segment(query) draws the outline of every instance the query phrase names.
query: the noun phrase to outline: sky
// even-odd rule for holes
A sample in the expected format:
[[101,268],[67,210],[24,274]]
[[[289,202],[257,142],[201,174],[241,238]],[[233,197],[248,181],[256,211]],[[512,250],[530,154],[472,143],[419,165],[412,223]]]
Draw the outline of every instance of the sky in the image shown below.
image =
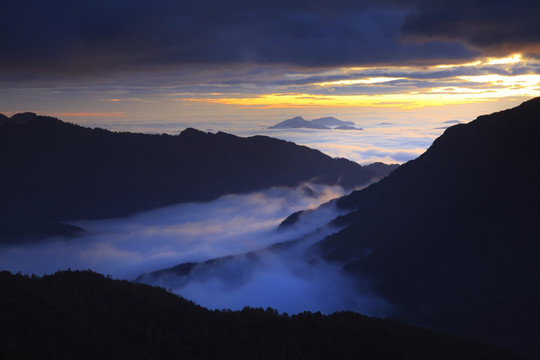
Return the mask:
[[[417,156],[452,122],[467,122],[479,115],[511,107],[540,94],[540,3],[535,0],[514,1],[454,0],[360,0],[214,1],[210,0],[116,1],[107,0],[49,1],[26,0],[5,3],[0,14],[0,113],[7,115],[25,111],[54,116],[75,123],[118,130],[174,133],[188,127],[247,135],[262,133],[313,146],[334,156],[346,156],[361,163],[377,160],[400,163]],[[348,133],[267,131],[266,127],[294,116],[302,116],[309,120],[326,115],[353,121],[365,132]]]

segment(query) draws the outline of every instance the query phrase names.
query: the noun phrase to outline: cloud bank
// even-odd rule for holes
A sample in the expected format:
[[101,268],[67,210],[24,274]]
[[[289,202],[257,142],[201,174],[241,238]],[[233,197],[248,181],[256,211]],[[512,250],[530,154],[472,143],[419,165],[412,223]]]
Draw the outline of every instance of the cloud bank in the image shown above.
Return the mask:
[[246,253],[213,259],[194,265],[187,264],[181,269],[158,272],[141,276],[138,281],[153,285],[164,287],[210,309],[229,309],[238,310],[248,305],[254,307],[271,307],[281,312],[294,313],[305,311],[320,311],[324,313],[350,310],[377,316],[388,316],[396,310],[389,302],[374,293],[368,281],[361,281],[351,277],[337,264],[328,264],[307,248],[339,229],[324,225],[339,214],[333,203],[328,203],[312,211],[302,213],[297,222],[292,227],[278,230],[282,239],[294,239]]
[[[183,204],[141,213],[127,218],[96,221],[81,221],[74,223],[89,230],[84,236],[70,240],[53,238],[44,243],[17,245],[5,245],[0,248],[0,263],[5,270],[41,275],[64,269],[91,269],[115,277],[133,280],[139,275],[187,262],[203,262],[186,278],[171,275],[145,280],[152,284],[165,287],[208,308],[223,308],[240,309],[246,306],[275,308],[282,312],[296,313],[307,310],[329,313],[341,310],[354,310],[374,315],[383,315],[392,312],[391,305],[373,294],[367,282],[354,281],[339,267],[306,257],[304,252],[310,245],[337,229],[326,228],[325,224],[339,214],[331,199],[344,194],[342,188],[308,184],[295,188],[273,188],[266,191],[242,195],[227,195],[212,202]],[[297,224],[284,230],[275,230],[282,220],[296,210],[317,208],[300,216]]]
[[[246,252],[264,247],[276,242],[288,240],[303,235],[307,228],[297,230],[286,234],[289,238],[282,238],[285,234],[274,231],[282,220],[290,214],[299,210],[313,208],[345,193],[341,187],[308,184],[295,188],[272,188],[266,191],[242,195],[227,195],[208,203],[187,203],[146,212],[125,218],[91,221],[78,221],[72,223],[87,230],[84,236],[70,240],[55,238],[43,243],[14,246],[3,246],[0,252],[0,263],[3,269],[39,274],[50,273],[70,267],[74,269],[90,269],[117,277],[132,279],[144,272],[152,271],[189,261],[202,261],[217,257]],[[332,214],[328,213],[323,221],[330,221]]]
[[0,15],[0,30],[3,55],[0,64],[3,71],[36,71],[76,74],[109,71],[154,70],[158,67],[215,64],[226,66],[234,64],[286,64],[305,67],[318,67],[429,62],[445,60],[457,61],[475,58],[481,51],[486,55],[511,51],[540,55],[539,29],[537,25],[538,1],[524,0],[516,4],[500,1],[423,1],[419,0],[395,1],[343,1],[334,0],[257,2],[242,0],[233,2],[172,0],[150,3],[138,0],[128,2],[84,1],[73,2],[64,0],[45,3],[37,0],[8,2]]
[[525,0],[517,2],[476,0],[472,1],[455,1],[443,0],[425,2],[419,7],[419,11],[409,14],[403,23],[402,32],[405,38],[421,41],[428,41],[445,39],[450,41],[458,40],[484,52],[484,54],[492,56],[504,55],[513,52],[527,53],[536,57],[540,56],[540,28],[538,24],[538,15],[540,11],[540,2],[532,0]]
[[1,68],[11,71],[39,70],[43,72],[73,74],[134,70],[154,70],[158,67],[217,64],[228,66],[235,64],[287,64],[306,67],[337,66],[360,64],[389,63],[399,61],[428,61],[432,59],[468,59],[474,54],[458,43],[434,42],[427,44],[403,44],[399,43],[400,27],[410,12],[417,8],[416,2],[375,1],[276,1],[269,3],[246,1],[225,2],[219,1],[162,1],[154,4],[139,0],[128,2],[84,1],[79,2],[59,1],[47,3],[31,0],[24,2],[10,2],[0,16],[0,33],[10,35],[2,37],[3,56],[0,60]]

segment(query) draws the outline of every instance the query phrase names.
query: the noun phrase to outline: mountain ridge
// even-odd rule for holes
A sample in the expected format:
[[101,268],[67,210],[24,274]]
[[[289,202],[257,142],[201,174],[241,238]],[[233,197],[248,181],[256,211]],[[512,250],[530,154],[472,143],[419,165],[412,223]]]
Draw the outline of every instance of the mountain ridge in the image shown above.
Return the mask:
[[[401,306],[405,317],[409,321],[464,336],[471,336],[540,359],[540,313],[536,305],[540,300],[539,278],[540,234],[538,227],[540,194],[538,187],[540,181],[539,148],[535,145],[540,134],[540,98],[534,98],[515,108],[480,117],[467,124],[458,124],[447,129],[424,154],[400,167],[376,184],[338,199],[336,205],[351,212],[335,219],[333,224],[345,227],[314,246],[329,260],[343,263],[350,274],[371,280],[378,294]],[[510,329],[521,329],[519,335]]]
[[[377,183],[332,201],[338,207],[349,212],[336,218],[328,224],[339,230],[310,247],[303,255],[307,263],[316,263],[323,260],[342,265],[347,272],[359,281],[359,287],[368,280],[377,294],[396,306],[398,320],[461,336],[474,338],[509,349],[534,359],[540,359],[540,285],[540,231],[538,227],[540,195],[540,176],[539,149],[536,143],[540,133],[540,98],[536,98],[515,108],[480,117],[467,124],[458,124],[446,130],[422,156],[401,166]],[[155,272],[149,276],[171,275],[188,280],[191,271],[197,266],[210,269],[234,258],[223,257],[200,264],[185,264]],[[318,209],[293,213],[281,223],[280,228],[294,226],[301,216]],[[257,252],[237,256],[256,261]],[[269,248],[262,252],[281,250]]]
[[25,226],[30,234],[51,235],[51,223],[58,227],[71,220],[107,218],[125,216],[135,212],[189,201],[208,201],[229,193],[244,193],[274,186],[293,186],[309,181],[352,188],[367,184],[381,177],[349,160],[332,158],[319,151],[285,141],[263,136],[243,138],[221,132],[213,134],[191,129],[184,130],[178,136],[121,132],[113,132],[99,128],[92,129],[31,113],[15,114],[0,127],[0,152],[5,155],[0,160],[0,165],[8,175],[0,179],[0,229],[3,239],[17,237]]

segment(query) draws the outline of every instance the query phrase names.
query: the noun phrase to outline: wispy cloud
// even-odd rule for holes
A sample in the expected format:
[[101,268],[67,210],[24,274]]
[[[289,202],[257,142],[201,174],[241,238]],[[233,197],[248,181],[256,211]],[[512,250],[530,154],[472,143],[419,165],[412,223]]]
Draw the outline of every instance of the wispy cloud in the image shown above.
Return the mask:
[[108,117],[106,118],[122,117],[126,115],[122,112],[109,112],[105,113],[101,112],[87,112],[83,113],[79,112],[73,112],[65,113],[62,112],[58,113],[53,113],[49,114],[52,116],[59,117],[89,117],[93,118],[98,117]]

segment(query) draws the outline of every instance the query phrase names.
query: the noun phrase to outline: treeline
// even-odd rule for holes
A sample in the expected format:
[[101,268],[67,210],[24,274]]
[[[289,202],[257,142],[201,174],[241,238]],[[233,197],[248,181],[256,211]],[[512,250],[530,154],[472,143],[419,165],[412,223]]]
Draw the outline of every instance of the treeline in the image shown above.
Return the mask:
[[307,312],[295,315],[279,314],[276,310],[246,307],[241,311],[211,311],[160,288],[117,280],[89,271],[65,271],[42,277],[13,274],[5,271],[0,273],[0,359],[262,359],[516,359],[520,357],[471,340],[450,336],[380,318],[372,318],[351,312],[340,312],[329,315]]

